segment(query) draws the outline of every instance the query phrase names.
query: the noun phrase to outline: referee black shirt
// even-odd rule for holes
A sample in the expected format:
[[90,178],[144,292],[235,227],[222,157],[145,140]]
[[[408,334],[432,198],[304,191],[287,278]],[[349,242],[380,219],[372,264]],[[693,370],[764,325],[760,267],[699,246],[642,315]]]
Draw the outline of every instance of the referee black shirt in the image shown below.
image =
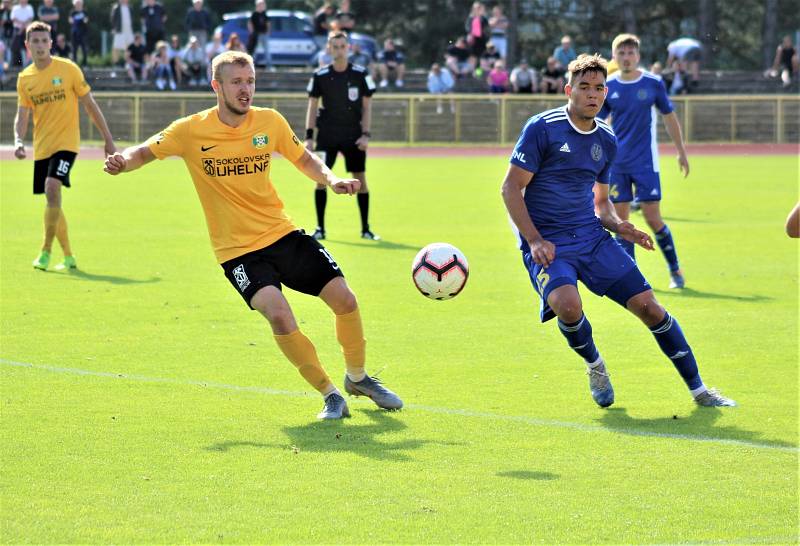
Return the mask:
[[317,125],[318,129],[343,128],[360,131],[363,112],[362,98],[373,96],[376,88],[375,84],[364,67],[348,63],[347,69],[341,72],[335,71],[332,64],[316,70],[307,87],[309,97],[322,98],[322,106],[318,109],[317,118]]

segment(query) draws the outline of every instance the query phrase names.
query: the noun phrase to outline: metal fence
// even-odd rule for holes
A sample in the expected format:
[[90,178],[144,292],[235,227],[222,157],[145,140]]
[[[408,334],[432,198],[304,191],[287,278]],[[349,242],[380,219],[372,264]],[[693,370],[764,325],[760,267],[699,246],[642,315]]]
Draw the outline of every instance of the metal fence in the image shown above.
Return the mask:
[[[509,144],[515,141],[524,122],[533,114],[565,104],[565,97],[552,95],[450,95],[442,97],[420,94],[378,94],[373,99],[372,141],[408,144],[441,143],[458,144]],[[744,95],[726,96],[675,96],[673,100],[687,142],[796,143],[800,142],[800,97],[793,95]],[[94,95],[106,117],[112,132],[119,141],[139,142],[164,128],[170,121],[215,105],[215,96],[210,93],[126,93],[98,92]],[[298,133],[303,133],[307,101],[306,94],[257,94],[253,104],[279,109]],[[13,139],[13,122],[16,110],[16,93],[0,93],[0,143],[10,144]],[[81,130],[83,139],[92,140],[98,138],[96,129],[81,109]],[[668,138],[661,122],[658,135],[663,142]]]

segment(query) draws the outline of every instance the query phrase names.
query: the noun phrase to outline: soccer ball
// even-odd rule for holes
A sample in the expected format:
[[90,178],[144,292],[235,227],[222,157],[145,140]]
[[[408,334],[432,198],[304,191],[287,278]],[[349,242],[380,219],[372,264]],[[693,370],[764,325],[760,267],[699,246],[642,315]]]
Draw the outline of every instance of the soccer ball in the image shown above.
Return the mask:
[[429,298],[437,300],[444,300],[453,298],[462,291],[467,281],[469,270],[467,260],[461,251],[452,245],[445,243],[432,243],[421,249],[414,259],[412,266],[412,277],[415,285],[422,294]]

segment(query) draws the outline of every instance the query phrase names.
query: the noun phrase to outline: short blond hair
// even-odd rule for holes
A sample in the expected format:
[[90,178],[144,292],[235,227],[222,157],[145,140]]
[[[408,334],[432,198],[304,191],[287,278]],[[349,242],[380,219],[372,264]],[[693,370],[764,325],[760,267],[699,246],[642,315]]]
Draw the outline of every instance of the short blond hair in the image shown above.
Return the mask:
[[25,33],[25,41],[28,41],[31,33],[36,32],[46,32],[51,35],[51,26],[48,24],[41,21],[35,21],[28,26]]
[[334,40],[339,39],[344,39],[349,42],[348,34],[344,31],[340,30],[333,30],[328,33],[327,43],[329,43]]
[[636,35],[628,33],[624,33],[616,36],[612,43],[612,54],[616,51],[618,47],[623,46],[630,46],[635,47],[638,51],[640,48],[640,39]]
[[249,54],[238,51],[227,51],[214,57],[212,64],[212,79],[221,82],[221,68],[227,65],[250,66],[255,70],[253,58]]
[[568,67],[569,76],[568,77],[568,82],[570,86],[575,78],[587,72],[599,72],[603,74],[604,79],[607,78],[607,61],[596,52],[594,55],[582,54],[570,63]]

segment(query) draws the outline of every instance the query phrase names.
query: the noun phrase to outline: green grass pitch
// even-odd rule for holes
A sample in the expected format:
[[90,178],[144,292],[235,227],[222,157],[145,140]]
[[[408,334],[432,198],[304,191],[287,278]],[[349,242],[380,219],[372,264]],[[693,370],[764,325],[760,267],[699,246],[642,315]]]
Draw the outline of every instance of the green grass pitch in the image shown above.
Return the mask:
[[[672,293],[661,253],[639,253],[640,264],[662,303],[679,319],[697,356],[704,380],[740,402],[739,408],[696,409],[680,379],[645,327],[616,305],[582,290],[586,309],[618,394],[615,406],[603,411],[591,402],[582,365],[552,324],[539,324],[535,298],[508,225],[499,190],[506,158],[370,159],[373,228],[386,239],[378,244],[360,239],[355,198],[330,195],[326,245],[342,267],[362,306],[370,365],[408,404],[399,414],[377,411],[369,401],[351,399],[352,420],[317,423],[321,400],[280,355],[264,320],[244,305],[213,259],[200,206],[182,161],[165,161],[115,179],[102,173],[100,161],[78,161],[64,202],[80,272],[36,272],[30,265],[40,245],[43,200],[30,195],[32,162],[2,162],[0,193],[2,286],[0,369],[0,527],[3,543],[792,543],[798,542],[798,243],[783,234],[783,220],[797,198],[797,158],[771,157],[692,157],[691,177],[680,180],[673,158],[663,157],[664,213],[673,233],[690,289]],[[417,293],[410,280],[410,262],[419,248],[435,240],[456,244],[469,258],[472,273],[465,291],[451,302],[431,302]],[[319,300],[288,292],[295,313],[334,380],[341,386],[343,365],[330,314]],[[314,229],[313,186],[285,161],[275,161],[273,178],[290,214],[301,227]]]

